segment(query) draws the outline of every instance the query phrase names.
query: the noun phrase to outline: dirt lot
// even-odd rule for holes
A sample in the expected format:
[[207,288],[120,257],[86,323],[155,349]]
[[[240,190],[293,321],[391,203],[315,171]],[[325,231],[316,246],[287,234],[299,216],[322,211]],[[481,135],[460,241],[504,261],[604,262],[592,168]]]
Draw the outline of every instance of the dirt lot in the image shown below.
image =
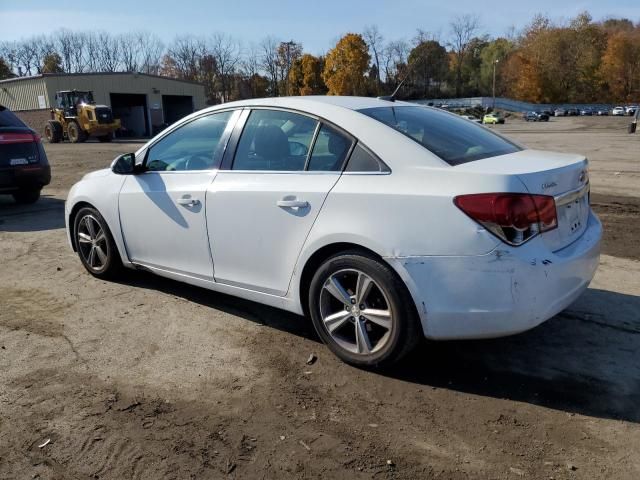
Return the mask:
[[[514,337],[489,341],[428,343],[392,372],[366,372],[339,363],[317,339],[305,318],[134,271],[120,283],[101,282],[87,275],[66,243],[62,203],[70,186],[86,172],[109,164],[115,154],[137,149],[135,144],[46,145],[55,178],[40,202],[28,208],[14,206],[8,198],[0,201],[0,479],[165,478],[435,478],[636,479],[640,477],[640,234],[640,137],[623,134],[626,118],[557,118],[546,124],[509,123],[499,129],[533,147],[585,153],[591,159],[593,202],[607,228],[601,267],[590,289],[569,309],[533,331]],[[305,362],[313,351],[319,360],[310,367]]]

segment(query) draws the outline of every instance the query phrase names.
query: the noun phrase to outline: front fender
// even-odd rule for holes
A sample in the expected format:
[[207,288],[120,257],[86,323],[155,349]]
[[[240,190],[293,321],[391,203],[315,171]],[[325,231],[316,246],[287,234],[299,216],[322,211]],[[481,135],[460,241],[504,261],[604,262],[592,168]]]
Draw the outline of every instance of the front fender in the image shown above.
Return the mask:
[[120,191],[127,176],[114,174],[110,171],[106,172],[100,172],[90,173],[72,187],[65,203],[65,222],[68,240],[71,247],[75,249],[73,244],[72,235],[73,224],[71,216],[80,204],[87,204],[97,209],[104,219],[108,226],[121,257],[124,266],[132,266],[127,256],[119,218],[118,200]]

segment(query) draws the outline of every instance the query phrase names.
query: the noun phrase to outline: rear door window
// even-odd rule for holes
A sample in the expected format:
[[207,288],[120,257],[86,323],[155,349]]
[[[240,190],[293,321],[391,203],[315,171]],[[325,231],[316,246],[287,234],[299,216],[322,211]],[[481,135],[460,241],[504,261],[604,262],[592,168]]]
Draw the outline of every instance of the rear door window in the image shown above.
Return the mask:
[[345,160],[352,146],[352,140],[337,130],[325,124],[323,124],[315,141],[312,154],[309,161],[307,169],[310,171],[341,171],[343,167]]
[[455,115],[432,108],[417,106],[398,106],[396,107],[377,107],[360,110],[360,112],[385,124],[406,135],[449,164],[453,166],[482,159],[516,152],[522,150],[518,146],[482,126],[467,121]]
[[236,152],[232,168],[234,170],[283,171],[301,171],[305,169],[306,162],[318,124],[316,119],[292,112],[276,110],[257,109],[252,111],[244,127]]

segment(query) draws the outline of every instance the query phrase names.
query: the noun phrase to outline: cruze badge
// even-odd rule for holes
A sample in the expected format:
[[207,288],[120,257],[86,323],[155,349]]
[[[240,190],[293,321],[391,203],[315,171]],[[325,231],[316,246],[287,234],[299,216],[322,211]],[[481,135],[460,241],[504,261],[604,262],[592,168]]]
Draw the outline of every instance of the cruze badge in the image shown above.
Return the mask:
[[542,185],[542,189],[545,190],[550,188],[558,186],[556,185],[558,184],[554,182],[551,182],[547,183],[543,183]]
[[584,171],[581,171],[579,178],[579,183],[585,183],[587,179],[587,172],[583,170]]

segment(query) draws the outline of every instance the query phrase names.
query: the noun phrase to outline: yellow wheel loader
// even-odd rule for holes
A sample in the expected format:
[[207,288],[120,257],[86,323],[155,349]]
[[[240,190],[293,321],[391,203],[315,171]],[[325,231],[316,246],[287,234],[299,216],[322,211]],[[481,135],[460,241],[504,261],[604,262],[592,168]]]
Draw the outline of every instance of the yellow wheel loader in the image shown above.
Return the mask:
[[101,142],[110,142],[113,137],[114,132],[120,128],[120,119],[114,119],[110,106],[96,105],[91,91],[68,90],[57,92],[55,98],[57,107],[51,110],[51,120],[47,121],[44,128],[44,135],[50,143],[57,143],[67,138],[72,143],[84,142],[90,136],[96,137]]

